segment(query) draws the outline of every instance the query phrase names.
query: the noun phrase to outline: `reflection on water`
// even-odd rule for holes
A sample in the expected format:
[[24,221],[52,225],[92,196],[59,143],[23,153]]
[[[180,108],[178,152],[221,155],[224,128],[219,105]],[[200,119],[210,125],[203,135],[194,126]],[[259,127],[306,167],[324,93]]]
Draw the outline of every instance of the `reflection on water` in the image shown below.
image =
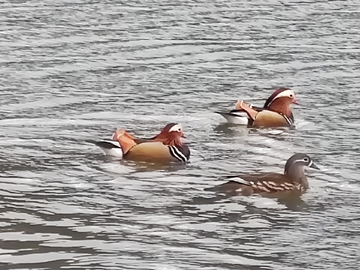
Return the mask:
[[[0,261],[1,269],[305,269],[358,269],[359,247],[359,194],[358,172],[360,165],[356,114],[359,102],[359,4],[351,1],[318,2],[237,1],[229,2],[189,1],[137,2],[115,3],[111,1],[89,2],[79,0],[72,3],[65,1],[22,2],[10,1],[2,4],[0,20],[1,37],[0,118],[0,174]],[[164,165],[139,163],[108,158],[91,141],[110,137],[115,128],[122,127],[141,137],[156,133],[168,122],[182,123],[191,149],[190,163]],[[295,152],[307,152],[323,170],[307,172],[310,188],[302,197],[276,198],[229,196],[207,192],[203,189],[220,183],[222,175],[259,171],[282,172],[286,160]],[[214,111],[230,109],[238,98],[261,104],[277,86],[292,87],[302,105],[294,108],[296,129],[251,129],[229,125]]]

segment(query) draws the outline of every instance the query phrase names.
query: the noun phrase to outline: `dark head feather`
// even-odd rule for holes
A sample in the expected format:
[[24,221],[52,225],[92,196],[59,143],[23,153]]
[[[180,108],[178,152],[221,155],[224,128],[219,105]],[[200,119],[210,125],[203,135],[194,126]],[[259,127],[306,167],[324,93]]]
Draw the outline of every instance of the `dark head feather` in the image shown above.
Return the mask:
[[268,108],[271,103],[272,102],[273,102],[276,96],[280,94],[280,93],[284,91],[289,90],[289,88],[281,87],[277,89],[276,89],[266,101],[264,105],[264,108]]
[[166,145],[182,145],[181,138],[183,135],[182,131],[181,130],[181,126],[179,126],[180,130],[181,131],[169,131],[175,126],[180,124],[177,123],[170,123],[166,125],[158,135],[154,137],[154,141],[158,141],[163,143]]

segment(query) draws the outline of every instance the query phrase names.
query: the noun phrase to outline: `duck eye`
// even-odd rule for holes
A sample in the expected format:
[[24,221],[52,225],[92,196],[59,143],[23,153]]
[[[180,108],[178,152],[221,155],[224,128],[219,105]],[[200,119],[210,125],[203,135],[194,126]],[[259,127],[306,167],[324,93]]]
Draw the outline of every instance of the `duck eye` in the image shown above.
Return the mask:
[[290,98],[294,97],[292,96],[294,95],[290,94]]
[[310,160],[306,157],[302,160],[304,160],[304,162],[308,162]]

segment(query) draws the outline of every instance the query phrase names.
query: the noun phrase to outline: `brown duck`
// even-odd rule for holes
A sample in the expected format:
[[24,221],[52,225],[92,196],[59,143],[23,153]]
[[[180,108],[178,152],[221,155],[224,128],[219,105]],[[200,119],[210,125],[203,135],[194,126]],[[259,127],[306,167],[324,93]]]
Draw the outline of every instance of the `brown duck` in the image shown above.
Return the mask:
[[234,195],[239,194],[243,195],[276,193],[281,192],[288,191],[305,192],[309,186],[305,173],[305,167],[309,167],[319,169],[307,154],[297,153],[290,157],[287,161],[285,167],[284,174],[270,172],[240,175],[236,176],[229,176],[224,178],[231,180],[223,184],[211,188],[207,188],[204,190],[226,193]]

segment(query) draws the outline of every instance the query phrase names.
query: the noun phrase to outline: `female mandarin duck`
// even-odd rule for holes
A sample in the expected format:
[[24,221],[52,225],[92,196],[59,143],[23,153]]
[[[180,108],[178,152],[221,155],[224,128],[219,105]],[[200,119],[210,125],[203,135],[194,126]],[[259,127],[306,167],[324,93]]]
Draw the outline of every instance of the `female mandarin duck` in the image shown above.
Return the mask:
[[143,161],[176,161],[187,162],[190,157],[190,150],[186,145],[182,143],[181,138],[184,136],[181,124],[170,123],[165,126],[159,134],[152,138],[148,139],[137,139],[130,135],[123,129],[118,129],[113,136],[113,141],[104,141],[96,142],[95,144],[102,148],[106,154],[121,157],[125,159]]
[[303,192],[307,190],[309,185],[305,173],[305,167],[309,167],[319,169],[307,154],[297,153],[290,157],[287,161],[285,167],[284,174],[270,172],[266,173],[259,173],[225,177],[228,179],[236,179],[211,188],[206,188],[207,191],[213,191],[226,193],[234,195],[238,194],[245,195],[251,195],[255,193],[260,194],[272,194],[283,191],[292,191]]
[[263,108],[253,107],[249,105],[242,100],[239,100],[236,104],[234,109],[227,113],[221,112],[217,112],[225,118],[231,123],[245,125],[249,127],[292,127],[294,123],[294,118],[291,110],[292,104],[298,104],[295,98],[295,94],[293,90],[286,88],[279,88],[273,92],[273,93],[266,101]]

